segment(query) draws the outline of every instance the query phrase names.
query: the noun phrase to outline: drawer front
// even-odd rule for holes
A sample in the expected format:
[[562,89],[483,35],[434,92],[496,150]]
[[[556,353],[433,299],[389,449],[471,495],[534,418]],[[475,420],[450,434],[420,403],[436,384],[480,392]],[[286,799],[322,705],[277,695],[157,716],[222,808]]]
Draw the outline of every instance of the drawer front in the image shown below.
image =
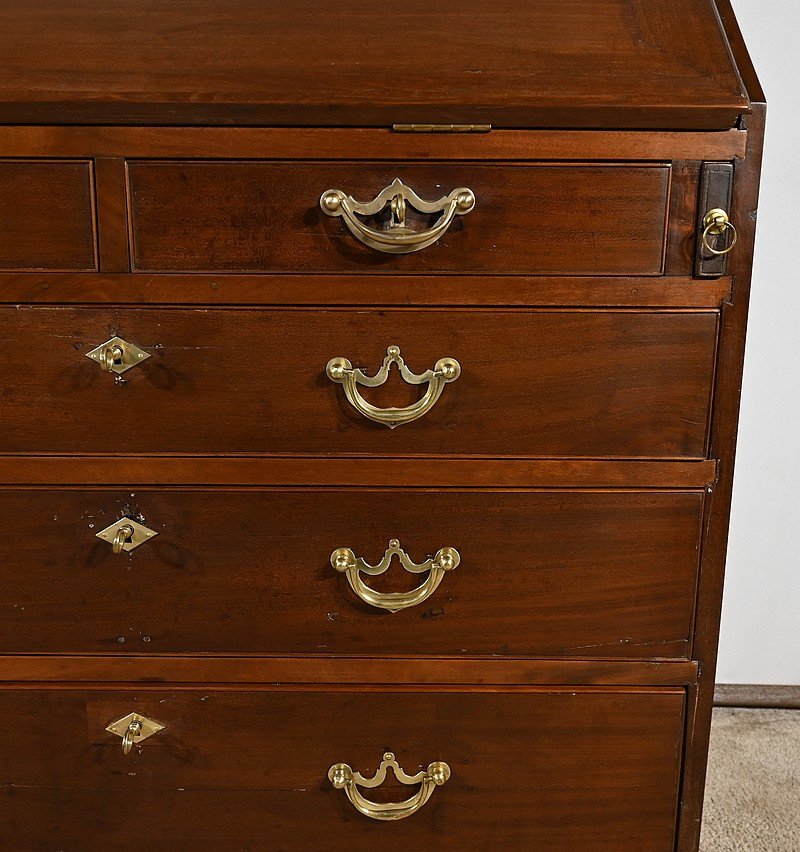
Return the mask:
[[[662,273],[671,173],[669,165],[491,165],[471,163],[423,163],[406,166],[393,163],[237,162],[132,162],[128,163],[133,268],[142,271],[336,272],[366,270],[379,273],[464,272],[549,274],[658,275]],[[337,189],[361,202],[370,202],[398,178],[424,200],[435,201],[462,187],[473,191],[477,203],[466,215],[455,215],[447,231],[433,245],[414,253],[392,254],[365,245],[350,233],[341,218],[327,216],[318,205],[321,194]],[[432,228],[439,214],[415,214],[410,204],[406,206],[406,227],[417,231]],[[362,221],[391,238],[388,206]]]
[[[170,840],[182,848],[199,843],[203,849],[340,850],[375,848],[404,851],[426,842],[447,848],[569,850],[664,852],[673,848],[685,695],[680,690],[518,690],[514,692],[436,693],[371,691],[177,691],[155,689],[102,691],[0,690],[0,727],[13,732],[0,751],[3,810],[0,838],[10,848],[160,848]],[[328,779],[329,768],[341,762],[370,779],[389,748],[401,769],[412,776],[437,761],[447,763],[451,776],[405,819],[387,823],[362,815]],[[133,710],[165,727],[123,755],[121,738],[104,729]],[[418,789],[397,783],[390,772],[385,785],[359,791],[374,802],[405,801]]]
[[[219,453],[411,455],[491,455],[593,457],[704,458],[717,333],[717,312],[460,310],[121,310],[11,308],[0,311],[5,345],[0,374],[4,402],[0,410],[0,451],[60,453]],[[345,388],[325,374],[329,361],[340,356],[370,377],[377,373],[389,347],[396,345],[411,372],[421,377],[445,359],[457,359],[462,371],[455,380],[403,379],[393,363],[383,386],[358,386],[355,407]],[[85,355],[117,334],[150,356],[120,375],[107,372]],[[393,429],[385,424],[396,416],[379,411],[377,423],[364,414],[365,405],[427,412]]]
[[0,161],[0,270],[25,270],[80,271],[96,269],[95,238],[91,166],[89,162],[56,161],[52,162]]
[[[7,554],[0,582],[0,652],[240,653],[390,655],[510,655],[639,658],[687,658],[692,624],[703,500],[702,491],[442,491],[309,489],[205,492],[173,489],[129,492],[85,491],[6,491],[0,493],[0,539],[17,543]],[[158,534],[127,552],[113,553],[113,533],[100,540],[95,534],[130,517]],[[337,571],[330,559],[335,550],[349,549],[356,568]],[[368,571],[381,562],[392,539],[410,560],[405,566],[399,552],[391,553],[378,575]],[[454,548],[452,565],[435,565],[437,552]]]

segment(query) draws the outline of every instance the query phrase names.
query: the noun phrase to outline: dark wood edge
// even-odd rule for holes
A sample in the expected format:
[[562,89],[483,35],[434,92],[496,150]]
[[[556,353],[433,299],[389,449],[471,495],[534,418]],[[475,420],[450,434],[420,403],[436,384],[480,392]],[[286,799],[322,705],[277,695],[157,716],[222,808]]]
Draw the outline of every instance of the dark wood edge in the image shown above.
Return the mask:
[[0,126],[0,157],[118,157],[306,159],[367,159],[431,160],[603,160],[728,160],[745,155],[746,131],[734,129],[708,132],[678,131],[495,130],[487,134],[421,134],[413,137],[387,129],[337,128],[158,127],[70,126],[9,126]]
[[[451,276],[385,275],[318,275],[84,274],[0,273],[0,304],[63,304],[247,306],[333,306],[344,307],[370,305],[388,306],[569,307],[602,307],[717,308],[731,297],[731,278],[699,279],[675,276],[618,278],[614,277]],[[127,249],[116,255],[116,262],[127,262]],[[108,260],[107,252],[103,252],[103,264]]]
[[766,103],[766,98],[743,37],[730,0],[715,0],[717,10],[737,68],[751,103]]
[[685,686],[696,681],[697,664],[684,661],[661,662],[452,658],[264,657],[166,655],[162,656],[124,655],[9,655],[0,657],[0,681],[7,682],[197,683],[332,684],[403,684],[425,686],[455,685],[463,686],[520,685],[543,686],[613,685],[618,686]]
[[0,483],[7,485],[121,485],[125,486],[216,485],[441,487],[548,487],[703,488],[712,487],[716,477],[717,461],[598,461],[592,460],[465,458],[415,458],[241,457],[9,456],[0,458]]
[[714,685],[737,433],[739,406],[755,233],[765,117],[765,106],[756,103],[748,120],[749,129],[747,157],[735,162],[732,220],[739,226],[740,248],[729,257],[734,286],[730,303],[722,306],[710,447],[710,454],[719,459],[719,476],[705,503],[704,518],[705,535],[702,550],[692,655],[699,663],[698,687],[692,726],[686,745],[678,849],[682,852],[695,852],[699,843],[708,748],[714,693]]
[[98,226],[98,267],[104,273],[124,273],[130,270],[128,247],[128,238],[127,215],[123,199],[127,195],[125,161],[120,158],[98,158],[94,160],[95,182],[95,192]]
[[800,709],[800,685],[724,684],[717,684],[714,693],[714,706],[721,707],[762,708],[789,709]]

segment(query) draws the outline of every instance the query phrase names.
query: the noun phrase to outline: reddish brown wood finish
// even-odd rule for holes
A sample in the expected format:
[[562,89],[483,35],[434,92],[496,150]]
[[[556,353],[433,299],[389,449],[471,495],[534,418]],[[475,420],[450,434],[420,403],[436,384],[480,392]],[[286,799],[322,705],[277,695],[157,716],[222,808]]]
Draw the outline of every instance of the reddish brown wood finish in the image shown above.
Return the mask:
[[[7,351],[0,368],[5,400],[0,415],[0,451],[8,453],[274,453],[289,454],[578,456],[593,457],[704,457],[717,329],[717,312],[541,311],[258,311],[118,310],[32,308],[6,311],[2,321]],[[343,355],[372,374],[378,370],[389,345],[399,344],[410,369],[423,373],[443,357],[458,358],[463,370],[425,417],[393,430],[362,417],[324,373],[329,358]],[[118,380],[84,354],[116,334],[153,354]],[[396,370],[381,388],[365,389],[364,396],[380,407],[409,405],[420,396],[420,388],[403,383]],[[30,341],[49,354],[31,370]],[[38,417],[44,404],[49,409],[46,420]]]
[[341,160],[363,159],[390,160],[504,161],[517,160],[627,161],[722,160],[744,156],[747,133],[741,129],[707,132],[682,132],[546,130],[494,130],[490,133],[433,133],[411,134],[394,132],[387,128],[167,127],[76,126],[28,126],[0,126],[0,156],[50,157],[55,156],[119,158],[197,158]]
[[466,488],[562,487],[691,488],[712,486],[716,478],[716,461],[646,461],[495,459],[482,457],[437,459],[429,458],[373,458],[348,457],[336,459],[313,457],[226,457],[222,458],[119,456],[24,456],[0,456],[0,480],[6,485],[47,486],[113,484],[125,486],[160,485],[241,486],[277,485]]
[[92,270],[96,268],[92,178],[91,164],[87,162],[45,161],[30,162],[7,160],[0,163],[0,270],[28,269],[65,270]]
[[[662,272],[670,172],[668,166],[588,166],[452,164],[205,162],[133,162],[128,163],[133,269],[140,271],[332,272],[341,271],[401,272],[656,275]],[[349,232],[341,219],[327,216],[318,207],[321,193],[336,188],[363,201],[369,201],[398,177],[424,199],[435,201],[458,187],[469,187],[478,198],[473,212],[455,219],[447,233],[434,245],[423,251],[404,255],[386,255],[362,245]],[[417,228],[429,227],[430,216],[417,217]],[[415,217],[409,208],[409,225]]]
[[[61,691],[0,691],[0,727],[15,731],[0,753],[0,774],[5,810],[0,839],[6,845],[22,837],[32,845],[104,849],[192,843],[207,849],[253,848],[294,849],[413,848],[438,835],[453,846],[487,850],[499,842],[507,848],[656,851],[672,850],[684,702],[683,690],[583,691],[550,689],[493,693],[441,694],[378,692],[178,692],[170,690]],[[369,776],[390,747],[405,770],[414,772],[435,760],[447,760],[453,775],[418,813],[398,823],[382,824],[360,816],[326,778],[328,767],[341,760]],[[167,726],[125,757],[120,739],[103,728],[134,709]],[[388,782],[373,798],[408,799],[409,788]],[[58,749],[52,749],[52,730],[61,732]],[[134,807],[137,818],[124,818]]]
[[468,691],[483,688],[535,685],[691,686],[697,679],[697,663],[684,661],[643,661],[495,658],[491,659],[455,657],[418,658],[324,656],[280,657],[272,656],[146,655],[119,653],[102,655],[18,655],[0,656],[0,680],[27,688],[40,688],[43,682],[80,684],[87,689],[99,689],[98,684],[130,684],[179,683],[193,689],[203,689],[202,684],[215,684],[217,688],[234,688],[236,684],[269,684],[287,689],[301,688],[325,691],[333,683],[339,688],[374,690],[384,684],[407,690]]
[[[688,530],[704,490],[700,571],[690,647],[666,644],[683,656],[669,662],[639,634],[631,660],[576,652],[560,612],[526,600],[525,574],[495,573],[516,592],[508,608],[485,620],[475,647],[512,625],[551,657],[367,654],[369,613],[360,612],[364,652],[158,654],[158,638],[101,653],[18,652],[0,656],[0,846],[16,849],[257,848],[698,849],[759,176],[764,98],[727,0],[537,0],[359,9],[342,25],[334,12],[272,2],[187,10],[126,1],[103,9],[82,0],[0,5],[0,300],[5,362],[0,366],[0,522],[28,532],[15,538],[2,608],[24,634],[27,621],[14,610],[21,595],[43,631],[77,644],[101,633],[101,607],[84,608],[69,625],[60,607],[98,601],[114,627],[173,601],[164,616],[175,648],[211,626],[240,649],[275,626],[222,623],[223,593],[211,598],[208,580],[220,564],[238,566],[224,589],[253,577],[236,600],[252,601],[268,576],[253,570],[261,528],[326,505],[325,522],[309,522],[289,548],[283,527],[258,549],[286,557],[346,523],[367,548],[390,513],[427,552],[447,506],[466,541],[487,543],[511,561],[509,540],[535,531],[561,553],[582,553],[600,580],[579,587],[569,568],[541,591],[608,642],[623,633],[622,601],[629,624],[679,624],[679,603],[689,597]],[[363,180],[339,187],[369,199],[381,188],[374,179],[424,174],[423,195],[449,189],[436,177],[480,170],[503,178],[479,189],[479,206],[440,245],[413,259],[370,259],[337,221],[316,213],[320,169]],[[55,544],[59,527],[41,505],[104,507],[109,496],[145,495],[169,519],[157,542],[169,544],[172,529],[192,532],[189,569],[172,568],[173,586],[144,585],[116,562],[91,587],[84,573],[68,574],[36,536]],[[458,355],[466,365],[426,420],[390,433],[358,421],[320,376],[331,353],[358,359],[373,371],[389,343],[399,343],[412,368],[423,370],[444,354]],[[186,217],[188,190],[151,181],[155,227],[176,238],[157,249],[173,274],[130,273],[125,167],[191,176],[233,159],[225,175],[294,175],[286,197],[299,232],[310,235],[299,251],[254,230],[264,187],[231,179],[232,194],[211,185]],[[346,758],[370,772],[388,747],[407,757],[413,769],[445,745],[462,761],[451,780],[415,820],[388,826],[357,817],[323,773],[334,760]],[[707,161],[734,162],[733,218],[741,241],[731,256],[730,277],[711,281],[691,279],[695,249],[699,169]],[[119,388],[82,353],[117,330],[161,343],[166,331],[177,337]],[[101,733],[108,721],[132,708],[164,712],[169,731],[123,762],[118,740]],[[394,121],[492,121],[491,134],[404,134],[387,129]],[[466,559],[436,593],[451,596],[443,617],[415,626],[417,637],[451,629],[459,584],[476,582]],[[572,175],[539,199],[511,195],[523,175]],[[285,396],[309,425],[305,433],[264,407],[267,392]],[[522,369],[516,392],[488,394],[500,358]],[[304,387],[275,377],[274,352],[308,371]],[[312,122],[317,127],[158,127],[157,124]],[[477,424],[453,418],[481,377]],[[148,574],[164,568],[146,548],[120,563]],[[491,239],[482,200],[509,199],[490,219],[513,224]],[[215,499],[228,526],[249,521],[222,549]],[[192,593],[206,601],[194,623],[180,622]],[[231,257],[225,274],[197,272],[209,258]],[[252,306],[252,310],[170,310],[167,305]],[[193,457],[236,442],[251,454]],[[353,318],[347,334],[333,338],[325,321]],[[319,765],[321,742],[349,745]],[[342,496],[361,509],[343,520],[335,511]],[[643,205],[630,184],[606,176],[640,175]],[[302,780],[282,772],[292,758],[302,764]],[[605,175],[600,191],[573,176]],[[265,501],[285,497],[271,515],[258,514]],[[18,303],[73,304],[34,312]],[[569,525],[593,506],[595,524]],[[169,230],[181,219],[195,243]],[[262,456],[265,429],[278,456]],[[538,607],[550,630],[524,616]],[[653,181],[669,169],[669,193]],[[398,34],[417,50],[396,50]]]
[[489,283],[485,276],[336,275],[280,275],[124,274],[35,276],[28,273],[0,274],[0,303],[20,303],[144,305],[148,304],[353,306],[365,304],[387,306],[512,306],[661,307],[717,308],[730,297],[731,278],[704,280],[681,277],[643,277],[629,278],[552,276],[548,277],[511,276],[493,277]]
[[[692,656],[701,662],[699,688],[689,696],[694,704],[686,747],[685,783],[682,796],[685,803],[680,828],[680,847],[690,850],[698,848],[712,710],[725,563],[732,491],[742,373],[752,268],[766,105],[754,104],[754,114],[750,119],[750,139],[746,158],[736,162],[732,214],[743,226],[740,238],[742,251],[730,257],[730,269],[734,276],[734,290],[731,302],[723,312],[715,394],[716,406],[711,435],[711,452],[721,458],[720,477],[706,508],[707,533],[704,539],[700,584],[698,591],[698,620]],[[755,75],[739,40],[740,61],[753,79]],[[729,5],[725,3],[727,21],[733,20]]]
[[[365,0],[348,0],[322,16],[315,0],[294,0],[290,15],[278,0],[241,0],[233,16],[209,0],[201,0],[167,13],[157,0],[126,0],[101,8],[89,0],[55,4],[34,0],[24,7],[0,6],[0,29],[4,34],[0,123],[111,123],[389,126],[396,122],[490,123],[499,127],[538,127],[729,128],[748,107],[747,96],[734,68],[712,4],[706,0],[672,0],[668,5],[638,0],[538,0],[534,2],[465,0],[450,7],[409,0],[401,7],[379,8]],[[84,50],[88,32],[92,37],[92,51]]]
[[[415,491],[278,491],[0,492],[0,540],[18,542],[5,560],[0,589],[0,652],[78,652],[327,654],[513,656],[612,658],[686,658],[692,627],[703,492]],[[328,562],[333,549],[346,546],[374,565],[394,537],[418,564],[444,546],[458,548],[462,561],[425,603],[393,614],[364,604]],[[117,554],[94,534],[120,517],[136,517],[159,535],[129,554]],[[386,575],[363,580],[380,592],[416,588],[427,576],[408,574],[395,559]]]

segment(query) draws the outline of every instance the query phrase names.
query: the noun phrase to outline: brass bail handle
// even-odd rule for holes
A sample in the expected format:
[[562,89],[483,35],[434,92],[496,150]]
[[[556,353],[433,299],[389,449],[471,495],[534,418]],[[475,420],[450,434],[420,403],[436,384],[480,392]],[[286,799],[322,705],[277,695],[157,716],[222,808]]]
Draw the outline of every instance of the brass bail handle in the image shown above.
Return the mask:
[[[728,213],[720,208],[714,208],[706,213],[703,219],[702,245],[711,255],[720,256],[726,255],[731,252],[738,240],[738,234],[736,228],[730,221]],[[718,249],[710,244],[709,236],[721,236],[727,233],[731,234],[725,248]]]
[[130,723],[122,739],[122,750],[125,755],[129,754],[135,742],[135,738],[141,733],[143,726],[141,721],[134,719]]
[[[347,229],[359,241],[372,249],[389,254],[402,254],[416,252],[431,246],[446,233],[456,218],[470,213],[476,205],[476,194],[468,187],[457,187],[447,195],[432,201],[424,200],[412,189],[397,178],[369,202],[360,202],[340,189],[329,189],[322,193],[319,203],[322,210],[328,216],[342,218]],[[436,217],[430,227],[417,231],[406,227],[406,212],[408,207],[424,215]],[[381,213],[388,204],[390,209],[389,227],[386,229],[371,227],[366,220]]]
[[[380,821],[395,821],[411,816],[427,803],[436,788],[445,784],[451,776],[450,766],[442,761],[434,761],[424,770],[412,775],[405,772],[398,763],[393,753],[386,751],[378,770],[372,778],[365,777],[345,763],[338,763],[331,766],[328,772],[328,777],[334,789],[343,790],[347,797],[356,810],[365,816]],[[400,802],[380,803],[370,800],[360,792],[359,788],[374,788],[380,786],[385,781],[388,769],[392,771],[399,782],[405,785],[420,785],[419,790],[408,799]]]
[[[372,421],[383,424],[393,429],[402,424],[411,422],[425,415],[439,399],[445,386],[459,378],[462,369],[458,361],[449,357],[439,359],[433,368],[419,374],[413,373],[406,365],[397,345],[387,347],[387,353],[382,365],[374,376],[367,375],[361,369],[355,368],[347,358],[337,357],[330,360],[326,366],[326,374],[331,381],[343,386],[347,400],[361,415]],[[391,366],[396,366],[405,382],[414,385],[428,384],[428,389],[416,403],[404,408],[379,408],[367,402],[358,390],[359,386],[378,387],[387,382]]]
[[125,544],[133,538],[134,530],[132,526],[126,524],[118,529],[114,537],[112,544],[112,549],[114,554],[119,554],[123,552]]

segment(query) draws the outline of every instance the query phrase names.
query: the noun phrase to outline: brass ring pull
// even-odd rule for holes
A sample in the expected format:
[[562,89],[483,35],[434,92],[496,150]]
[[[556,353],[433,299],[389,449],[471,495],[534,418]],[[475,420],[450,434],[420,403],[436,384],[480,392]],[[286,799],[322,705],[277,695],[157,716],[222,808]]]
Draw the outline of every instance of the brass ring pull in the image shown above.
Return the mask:
[[134,534],[133,526],[126,524],[117,529],[112,542],[112,547],[113,553],[118,554],[122,553],[127,542],[131,540]]
[[[348,401],[366,418],[386,425],[390,428],[418,419],[428,412],[439,399],[446,384],[456,380],[461,372],[460,364],[453,358],[442,358],[430,369],[421,374],[415,374],[406,367],[398,346],[390,346],[381,367],[373,377],[368,376],[360,369],[354,369],[348,359],[341,357],[331,359],[326,366],[326,372],[331,381],[342,384]],[[412,405],[404,408],[391,407],[384,409],[372,405],[365,400],[358,391],[358,386],[377,387],[387,382],[391,364],[396,364],[403,379],[409,384],[418,385],[428,382],[429,386],[423,397]]]
[[[436,591],[446,572],[455,569],[460,563],[460,555],[456,549],[449,547],[441,548],[434,557],[430,557],[420,564],[415,564],[401,547],[398,540],[391,540],[382,560],[376,565],[371,565],[361,558],[356,556],[350,548],[339,548],[332,553],[330,559],[331,564],[339,573],[345,573],[350,586],[358,597],[371,606],[394,613],[406,608],[420,604],[428,598]],[[410,573],[416,574],[429,572],[428,578],[419,586],[408,592],[380,593],[365,584],[361,578],[361,572],[370,576],[379,576],[387,571],[394,556],[398,557],[403,568]]]
[[[327,190],[320,198],[321,209],[329,216],[342,217],[349,231],[361,242],[369,247],[385,253],[398,254],[417,252],[433,244],[448,230],[455,217],[467,214],[474,208],[476,201],[475,195],[470,189],[463,187],[455,189],[449,194],[433,202],[425,201],[399,179],[395,180],[370,202],[359,202],[337,189]],[[407,204],[422,214],[441,214],[429,229],[417,231],[407,227],[405,217]],[[360,220],[357,216],[374,216],[380,213],[388,203],[390,207],[390,218],[387,230],[380,230],[370,227]]]
[[[427,769],[410,776],[401,769],[393,754],[387,751],[374,777],[369,779],[354,771],[345,763],[334,764],[328,771],[328,777],[335,789],[344,789],[349,800],[360,813],[375,820],[392,821],[403,819],[417,812],[430,798],[435,788],[444,784],[451,777],[451,771],[448,765],[442,761],[437,761],[430,764]],[[384,782],[389,768],[393,770],[396,777],[402,784],[411,785],[421,784],[420,788],[416,794],[403,802],[393,803],[378,803],[370,801],[358,790],[358,786],[369,788],[375,788]]]
[[128,755],[131,751],[137,737],[142,731],[143,726],[141,721],[134,719],[130,723],[122,739],[122,749],[124,754]]
[[[736,228],[730,221],[727,212],[720,208],[715,208],[706,213],[703,220],[702,244],[707,251],[713,255],[720,256],[730,253],[738,241],[738,234]],[[711,245],[709,241],[709,235],[721,236],[728,231],[732,234],[726,248],[720,250]]]
[[113,372],[115,364],[121,363],[124,355],[124,352],[121,346],[116,344],[102,349],[99,355],[99,362],[103,370],[107,372]]

